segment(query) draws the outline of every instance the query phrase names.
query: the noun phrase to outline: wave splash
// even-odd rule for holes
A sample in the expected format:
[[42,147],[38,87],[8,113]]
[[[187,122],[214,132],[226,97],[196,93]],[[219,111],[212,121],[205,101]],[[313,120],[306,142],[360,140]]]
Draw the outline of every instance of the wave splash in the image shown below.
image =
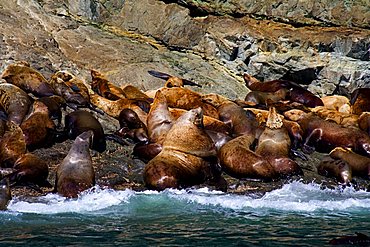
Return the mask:
[[351,187],[347,187],[343,189],[322,189],[319,184],[313,183],[307,184],[297,181],[286,184],[281,188],[267,193],[262,198],[256,198],[252,196],[229,194],[218,191],[212,191],[206,188],[200,189],[177,190],[171,189],[160,192],[150,191],[136,192],[131,190],[117,191],[110,189],[104,189],[97,186],[91,190],[83,193],[76,199],[67,199],[55,194],[51,194],[38,198],[33,202],[28,202],[17,199],[12,200],[8,208],[10,211],[24,213],[50,214],[65,213],[82,213],[97,212],[119,204],[122,207],[128,206],[132,208],[136,208],[145,206],[149,208],[154,203],[156,206],[161,205],[171,205],[176,207],[187,206],[191,205],[197,207],[210,207],[213,209],[232,210],[240,212],[256,212],[260,211],[267,212],[276,211],[295,212],[299,213],[303,212],[344,212],[369,211],[370,207],[370,192],[362,191],[357,191]]

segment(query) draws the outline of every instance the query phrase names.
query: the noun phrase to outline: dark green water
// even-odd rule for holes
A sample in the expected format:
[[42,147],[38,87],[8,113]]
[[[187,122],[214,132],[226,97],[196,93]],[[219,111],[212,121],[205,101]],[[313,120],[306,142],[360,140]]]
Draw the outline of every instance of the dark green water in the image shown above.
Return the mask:
[[241,196],[209,191],[204,189],[184,191],[172,190],[161,193],[105,190],[97,188],[94,192],[84,194],[78,200],[66,200],[56,195],[49,195],[30,202],[21,201],[16,198],[12,201],[7,212],[0,213],[1,230],[0,237],[0,246],[147,246],[310,246],[327,246],[330,239],[344,235],[352,235],[356,232],[370,234],[370,192],[355,191],[351,188],[340,190],[320,189],[319,185],[293,182],[260,198],[249,196]]

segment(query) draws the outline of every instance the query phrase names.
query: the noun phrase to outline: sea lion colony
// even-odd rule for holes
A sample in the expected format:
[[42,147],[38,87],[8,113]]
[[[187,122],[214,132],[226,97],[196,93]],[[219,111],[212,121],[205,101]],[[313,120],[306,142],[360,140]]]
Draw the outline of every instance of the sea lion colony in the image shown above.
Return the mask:
[[[150,189],[183,188],[204,183],[214,184],[220,190],[227,191],[227,183],[223,177],[223,173],[239,179],[256,179],[268,181],[294,176],[301,176],[304,172],[295,160],[302,159],[315,150],[329,154],[317,166],[317,172],[325,176],[335,177],[339,183],[350,183],[354,175],[370,179],[370,132],[369,128],[370,94],[367,88],[356,89],[350,99],[337,95],[319,98],[295,82],[283,80],[262,82],[247,74],[243,75],[246,85],[252,91],[242,100],[231,100],[220,95],[198,93],[183,85],[202,87],[196,83],[156,71],[148,71],[152,75],[166,80],[164,87],[150,92],[142,92],[133,85],[118,87],[99,72],[91,70],[91,83],[86,83],[67,71],[58,71],[48,80],[26,62],[18,62],[8,66],[1,75],[0,94],[1,117],[0,162],[2,169],[9,171],[1,173],[4,192],[1,196],[2,209],[10,199],[8,186],[30,186],[36,190],[43,186],[53,187],[48,181],[49,168],[47,163],[30,152],[39,148],[48,147],[68,139],[75,140],[68,154],[58,167],[54,188],[55,192],[67,197],[77,197],[79,192],[91,187],[96,183],[89,149],[104,153],[107,139],[125,145],[134,144],[133,155],[147,163],[143,173],[144,185]],[[97,118],[90,114],[91,109],[119,120],[120,128],[115,133],[106,134]],[[62,113],[67,107],[72,110],[61,123]]]

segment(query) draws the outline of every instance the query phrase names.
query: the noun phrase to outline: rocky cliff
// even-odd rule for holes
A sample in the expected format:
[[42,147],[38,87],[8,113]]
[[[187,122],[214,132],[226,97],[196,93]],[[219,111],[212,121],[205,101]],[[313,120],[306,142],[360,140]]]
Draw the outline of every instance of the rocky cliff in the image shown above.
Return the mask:
[[145,72],[150,68],[182,76],[202,84],[205,92],[219,92],[233,98],[243,98],[247,91],[241,78],[242,73],[247,72],[262,80],[281,78],[290,79],[307,85],[310,90],[320,95],[351,91],[356,87],[370,84],[369,53],[370,46],[369,13],[369,5],[364,1],[316,1],[312,3],[308,1],[246,1],[184,1],[130,0],[61,0],[57,1],[43,0],[2,1],[0,21],[1,25],[0,54],[1,70],[11,61],[25,59],[47,76],[59,69],[68,69],[89,81],[89,69],[95,69],[107,74],[112,81],[118,84],[132,83],[144,90],[160,86],[162,82],[152,78]]

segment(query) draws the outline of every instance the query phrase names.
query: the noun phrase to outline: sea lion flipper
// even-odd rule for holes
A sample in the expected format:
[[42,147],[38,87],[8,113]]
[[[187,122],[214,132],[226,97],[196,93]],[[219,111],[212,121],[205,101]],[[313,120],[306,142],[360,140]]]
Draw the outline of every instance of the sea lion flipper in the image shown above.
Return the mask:
[[201,87],[202,87],[202,86],[196,83],[186,79],[182,79],[184,85],[194,86]]
[[306,155],[301,151],[294,149],[289,150],[291,151],[292,156],[297,157],[305,161],[309,160],[308,159]]
[[161,72],[153,70],[149,70],[148,73],[153,76],[161,79],[168,80],[171,76],[168,74]]
[[111,140],[115,142],[124,146],[128,146],[132,144],[133,143],[131,143],[123,138],[119,136],[118,135],[113,133],[114,134],[105,134],[105,139],[107,140]]

